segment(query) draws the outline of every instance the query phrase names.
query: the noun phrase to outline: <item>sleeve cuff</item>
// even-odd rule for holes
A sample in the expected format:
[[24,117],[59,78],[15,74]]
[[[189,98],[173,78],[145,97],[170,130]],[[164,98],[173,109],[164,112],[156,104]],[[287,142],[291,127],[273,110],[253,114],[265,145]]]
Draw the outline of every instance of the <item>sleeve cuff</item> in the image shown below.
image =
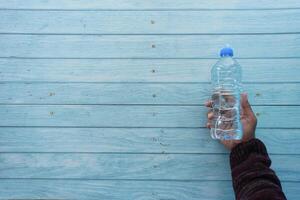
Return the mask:
[[231,167],[232,169],[247,159],[251,154],[255,154],[259,155],[268,156],[268,154],[265,146],[262,141],[261,141],[258,139],[252,139],[247,142],[244,142],[239,144],[233,148],[230,154],[230,161]]

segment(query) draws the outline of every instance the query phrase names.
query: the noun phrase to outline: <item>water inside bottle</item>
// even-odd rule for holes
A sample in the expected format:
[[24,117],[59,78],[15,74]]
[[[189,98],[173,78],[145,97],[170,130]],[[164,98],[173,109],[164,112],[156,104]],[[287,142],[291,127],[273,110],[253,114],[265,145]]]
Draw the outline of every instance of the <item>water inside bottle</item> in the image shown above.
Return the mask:
[[213,111],[214,117],[212,121],[211,134],[213,138],[218,139],[223,139],[227,140],[234,139],[239,139],[240,133],[239,111],[239,107],[237,107],[239,100],[239,95],[232,91],[235,91],[233,90],[228,90],[222,89],[218,88],[220,89],[215,90],[212,96],[213,106]]

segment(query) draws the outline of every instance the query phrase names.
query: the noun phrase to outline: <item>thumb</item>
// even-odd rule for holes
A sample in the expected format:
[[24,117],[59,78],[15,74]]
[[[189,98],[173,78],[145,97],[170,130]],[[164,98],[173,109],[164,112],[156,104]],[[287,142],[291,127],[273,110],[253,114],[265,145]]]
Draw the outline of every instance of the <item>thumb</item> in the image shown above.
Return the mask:
[[253,115],[253,112],[250,104],[248,100],[248,95],[246,93],[242,93],[241,96],[241,103],[242,111],[244,115]]

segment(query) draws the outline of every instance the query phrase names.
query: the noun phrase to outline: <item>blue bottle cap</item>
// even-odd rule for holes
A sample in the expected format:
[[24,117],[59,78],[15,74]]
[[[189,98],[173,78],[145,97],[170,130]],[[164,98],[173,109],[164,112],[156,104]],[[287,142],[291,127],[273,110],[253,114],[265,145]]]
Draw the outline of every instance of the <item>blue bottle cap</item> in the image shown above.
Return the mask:
[[220,52],[220,56],[223,57],[228,56],[233,57],[233,49],[230,47],[225,47],[223,48],[222,48]]

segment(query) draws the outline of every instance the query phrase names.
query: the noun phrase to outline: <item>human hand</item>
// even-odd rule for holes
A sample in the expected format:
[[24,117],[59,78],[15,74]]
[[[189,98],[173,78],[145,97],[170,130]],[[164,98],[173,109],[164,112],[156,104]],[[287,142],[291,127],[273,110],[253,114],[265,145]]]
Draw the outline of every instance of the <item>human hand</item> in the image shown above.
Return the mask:
[[[243,129],[243,136],[241,140],[220,140],[220,141],[224,146],[230,150],[232,149],[238,144],[242,142],[246,142],[253,138],[255,138],[255,131],[257,123],[257,120],[255,115],[252,110],[251,106],[248,101],[248,98],[246,93],[242,93],[244,94],[241,94],[241,110],[240,117]],[[210,108],[210,109],[207,114],[208,121],[206,126],[210,129],[212,126],[213,113],[212,110],[212,101],[207,101],[205,104],[206,107]]]

